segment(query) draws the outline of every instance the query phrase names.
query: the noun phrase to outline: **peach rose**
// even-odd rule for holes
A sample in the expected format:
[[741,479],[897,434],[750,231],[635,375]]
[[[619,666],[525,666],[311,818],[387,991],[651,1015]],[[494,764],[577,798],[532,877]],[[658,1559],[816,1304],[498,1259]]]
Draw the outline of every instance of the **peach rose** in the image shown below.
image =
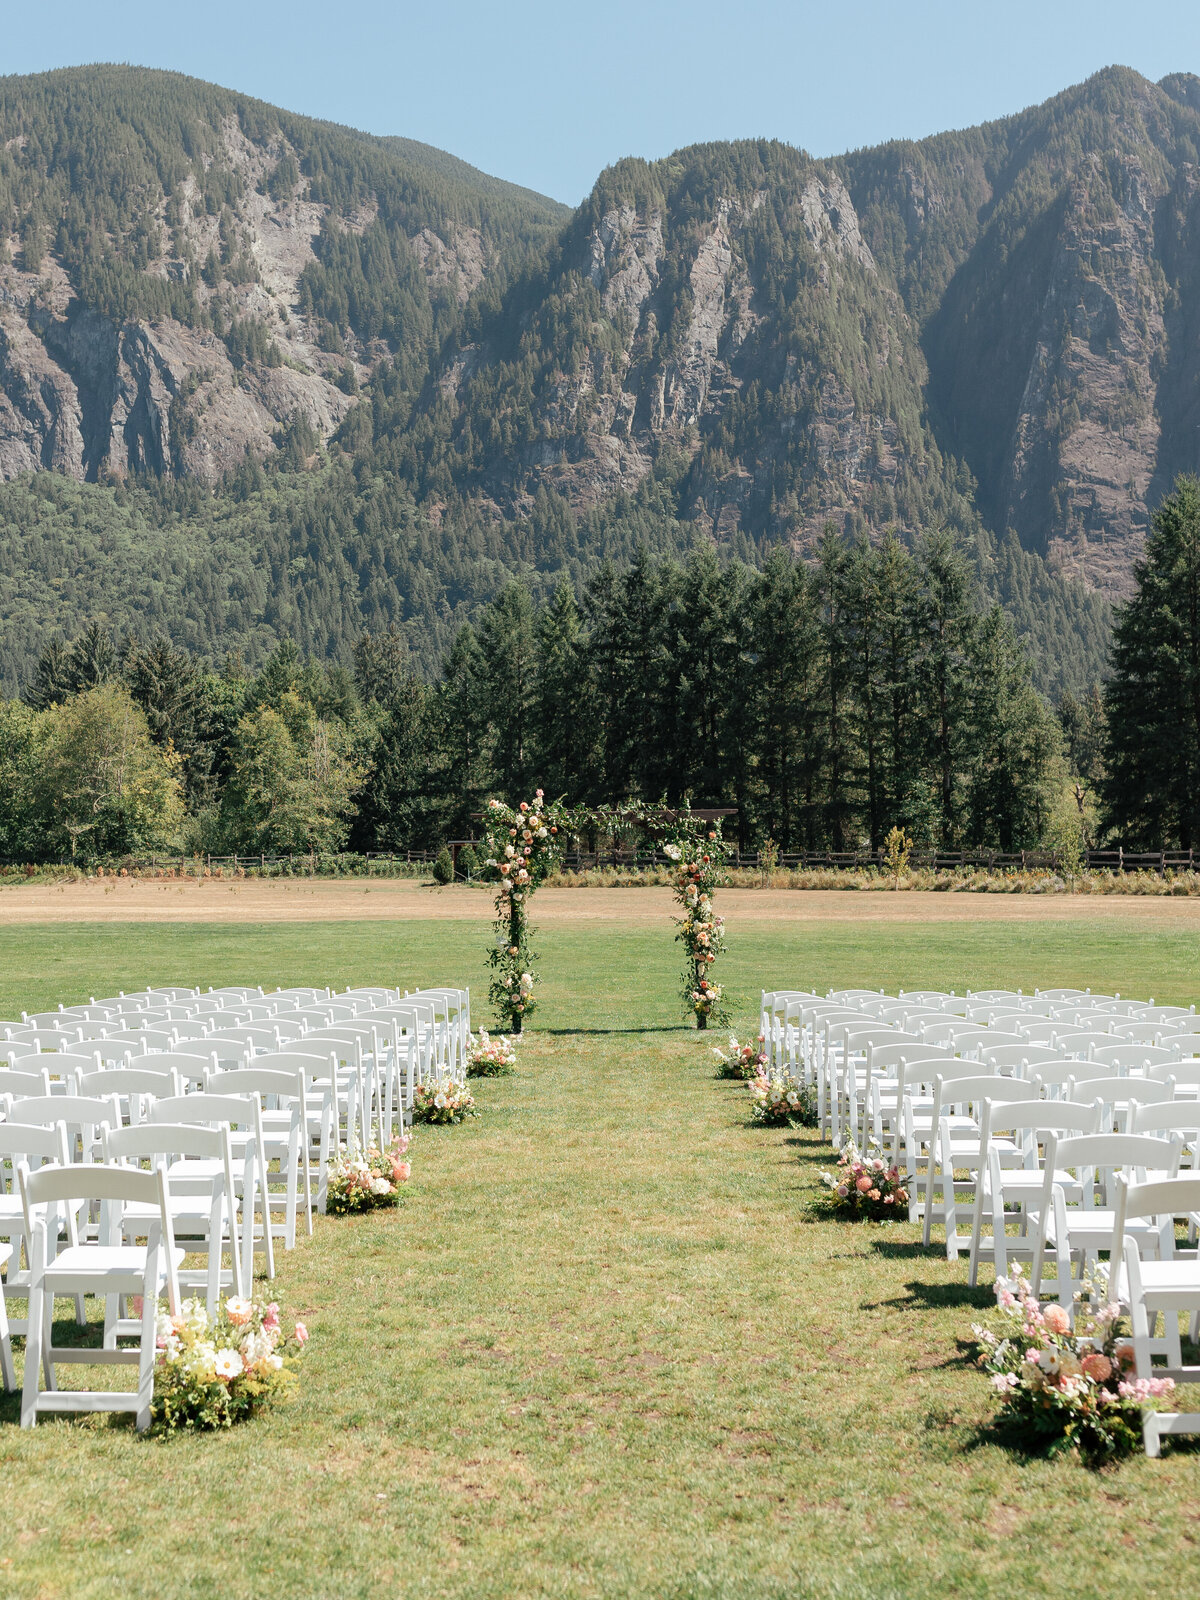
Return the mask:
[[872,1183],[870,1178],[864,1176],[856,1180],[856,1189],[861,1193],[868,1193],[872,1187]]
[[1111,1377],[1113,1370],[1112,1364],[1108,1357],[1100,1352],[1092,1352],[1083,1357],[1081,1365],[1084,1373],[1095,1382],[1102,1383]]
[[1042,1315],[1046,1327],[1053,1333],[1057,1335],[1064,1335],[1070,1331],[1070,1317],[1062,1306],[1053,1303],[1045,1308]]

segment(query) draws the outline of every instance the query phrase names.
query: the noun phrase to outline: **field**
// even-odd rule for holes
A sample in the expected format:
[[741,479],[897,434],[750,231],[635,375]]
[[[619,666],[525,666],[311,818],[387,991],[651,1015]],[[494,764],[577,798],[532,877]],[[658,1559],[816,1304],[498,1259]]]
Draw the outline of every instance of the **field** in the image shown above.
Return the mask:
[[[962,1343],[988,1294],[967,1291],[964,1271],[920,1250],[913,1231],[813,1222],[805,1204],[828,1153],[805,1135],[749,1128],[741,1088],[712,1079],[709,1043],[682,1025],[673,999],[680,962],[665,910],[643,891],[586,890],[570,901],[538,897],[543,1002],[516,1077],[480,1084],[481,1117],[458,1129],[418,1131],[408,1203],[397,1218],[327,1219],[282,1263],[275,1293],[313,1332],[299,1401],[226,1437],[147,1441],[112,1423],[52,1423],[21,1434],[11,1398],[0,1409],[7,1518],[0,1554],[0,1596],[401,1596],[506,1597],[865,1597],[1173,1595],[1194,1579],[1200,1535],[1200,1452],[1181,1449],[1104,1474],[1009,1454],[987,1436],[987,1381],[964,1360]],[[838,895],[767,897],[725,895],[731,938],[725,969],[739,1029],[753,1025],[760,986],[1074,984],[1176,1000],[1200,999],[1195,902],[1025,901]],[[274,898],[254,901],[260,920],[204,919],[217,887],[189,888],[170,921],[87,885],[76,919],[44,920],[34,889],[0,895],[0,1016],[150,982],[469,982],[484,1022],[486,901],[452,892],[359,921],[358,902]]]

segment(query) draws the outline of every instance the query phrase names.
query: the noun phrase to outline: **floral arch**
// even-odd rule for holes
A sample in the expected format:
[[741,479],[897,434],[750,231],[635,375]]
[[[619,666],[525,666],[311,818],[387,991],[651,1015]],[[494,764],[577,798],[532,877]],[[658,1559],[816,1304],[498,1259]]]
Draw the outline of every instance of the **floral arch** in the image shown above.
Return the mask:
[[484,823],[485,873],[496,886],[495,936],[488,955],[493,974],[488,996],[508,1031],[519,1034],[537,1004],[529,904],[538,887],[561,862],[567,840],[591,831],[617,836],[635,826],[655,838],[674,868],[673,890],[679,906],[676,940],[684,945],[686,960],[680,995],[699,1029],[728,1021],[721,985],[715,981],[711,968],[724,949],[724,919],[714,912],[713,897],[731,847],[721,837],[723,819],[737,814],[730,808],[698,809],[629,803],[620,807],[568,808],[560,801],[547,803],[540,788],[531,800],[514,806],[493,797],[482,815]]

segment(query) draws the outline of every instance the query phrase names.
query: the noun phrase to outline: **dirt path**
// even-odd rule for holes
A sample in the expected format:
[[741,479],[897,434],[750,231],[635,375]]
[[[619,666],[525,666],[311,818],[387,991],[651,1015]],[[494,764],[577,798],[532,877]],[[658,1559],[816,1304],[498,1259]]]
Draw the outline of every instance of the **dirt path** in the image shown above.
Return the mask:
[[[490,920],[492,903],[488,889],[463,885],[441,889],[399,880],[153,881],[109,879],[74,883],[23,885],[0,889],[0,925],[90,922],[272,922],[455,919]],[[1050,896],[917,892],[729,889],[721,892],[719,908],[731,919],[786,922],[1021,922],[1121,920],[1200,928],[1200,899],[1126,896]],[[666,888],[544,888],[537,894],[536,922],[598,922],[633,925],[661,922],[673,913],[673,899]]]

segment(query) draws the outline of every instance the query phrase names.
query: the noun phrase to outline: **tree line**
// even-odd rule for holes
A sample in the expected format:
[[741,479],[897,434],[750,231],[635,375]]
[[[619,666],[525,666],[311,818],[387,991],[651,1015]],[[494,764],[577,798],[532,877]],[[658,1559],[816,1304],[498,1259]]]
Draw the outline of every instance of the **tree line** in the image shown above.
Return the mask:
[[314,662],[286,640],[257,672],[231,654],[218,668],[163,638],[118,640],[98,624],[46,647],[20,700],[0,701],[0,854],[10,857],[113,855],[174,845],[204,852],[426,848],[476,832],[474,816],[490,792],[519,795],[539,786],[574,803],[615,805],[628,798],[736,805],[743,848],[769,837],[783,850],[878,847],[894,825],[938,849],[1031,847],[1047,838],[1068,777],[1060,722],[1032,684],[1029,658],[1000,607],[984,605],[970,563],[949,532],[929,532],[910,550],[890,533],[876,546],[828,530],[812,565],[777,547],[757,571],[700,547],[683,560],[639,552],[623,570],[605,563],[579,591],[565,582],[539,603],[522,580],[508,580],[474,625],[460,627],[436,670],[413,656],[406,634],[395,628],[360,636],[349,667]]
[[781,851],[877,849],[896,826],[918,845],[944,850],[1122,843],[1131,850],[1200,846],[1200,480],[1183,477],[1156,513],[1133,599],[1119,612],[1110,681],[1053,709],[1032,684],[1030,658],[1001,607],[985,603],[971,564],[949,531],[929,531],[910,549],[890,532],[876,545],[827,531],[811,564],[777,546],[758,568],[720,560],[708,545],[681,559],[639,551],[624,569],[607,562],[578,590],[565,581],[539,601],[521,579],[508,580],[474,625],[461,626],[438,664],[419,660],[401,628],[360,634],[349,667],[314,661],[287,639],[254,671],[234,652],[217,666],[165,639],[120,638],[93,622],[73,642],[51,641],[19,699],[0,700],[0,856],[17,859],[106,857],[168,847],[208,853],[432,848],[474,835],[484,798],[543,790],[576,804],[617,806],[629,799],[737,807],[736,836],[744,849],[770,839]]

